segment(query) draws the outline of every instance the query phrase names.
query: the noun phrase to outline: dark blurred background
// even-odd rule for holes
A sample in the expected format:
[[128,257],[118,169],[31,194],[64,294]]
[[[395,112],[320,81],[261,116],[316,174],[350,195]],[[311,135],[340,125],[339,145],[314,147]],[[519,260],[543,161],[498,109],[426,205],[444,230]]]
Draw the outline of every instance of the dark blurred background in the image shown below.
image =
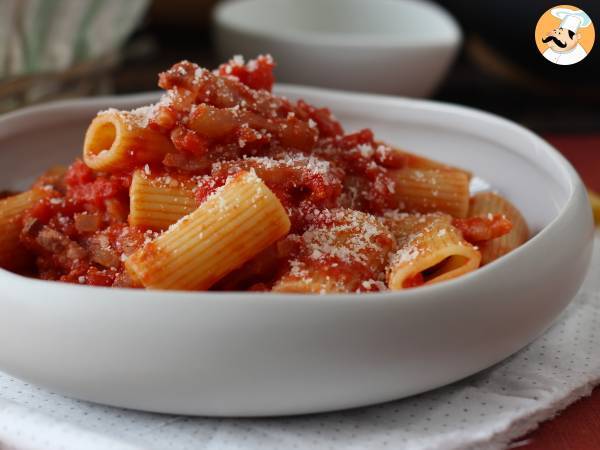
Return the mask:
[[[491,1],[461,0],[436,0],[460,22],[464,36],[462,48],[453,66],[435,94],[433,99],[466,105],[492,112],[520,123],[545,137],[572,161],[590,187],[600,191],[600,29],[595,47],[583,61],[571,66],[555,66],[540,55],[534,42],[534,31],[538,20],[545,11],[557,5],[556,0],[513,0]],[[94,42],[81,42],[81,36],[68,37],[58,47],[74,46],[72,63],[52,70],[21,64],[20,69],[2,78],[2,70],[10,60],[0,54],[0,113],[30,104],[61,98],[91,95],[135,93],[157,89],[157,74],[181,59],[188,59],[206,67],[215,67],[219,64],[211,37],[211,13],[218,0],[103,0],[103,2],[87,2],[88,7],[111,7],[114,15],[108,25],[123,22],[124,10],[138,10],[128,29],[102,28],[105,40],[120,34],[125,41],[119,41],[112,52],[97,53],[95,58],[76,58],[94,47]],[[16,38],[15,48],[22,50],[21,62],[28,62],[27,57],[48,45],[42,40],[27,42],[29,32],[35,37],[39,27],[26,27],[27,23],[44,16],[36,13],[49,4],[25,0],[21,0],[13,10],[14,17],[0,16],[0,30],[7,36]],[[586,11],[596,26],[600,27],[600,0],[577,0],[576,6]],[[98,29],[90,26],[84,13],[80,29],[90,34],[87,39],[96,40],[99,48]],[[66,13],[73,12],[72,6],[82,7],[81,0],[57,0],[51,4],[71,3]],[[46,62],[54,60],[52,54]]]
[[[540,133],[579,133],[600,132],[600,48],[596,48],[581,62],[572,66],[557,66],[545,60],[536,49],[533,36],[537,20],[547,9],[556,6],[556,2],[539,0],[476,1],[472,0],[437,0],[460,21],[466,39],[459,56],[434,98],[484,109],[512,119]],[[156,88],[156,73],[185,58],[212,68],[219,63],[213,51],[210,29],[210,14],[216,0],[154,0],[142,25],[129,40],[121,63],[114,73],[112,79],[118,93],[146,91]],[[576,6],[586,11],[598,26],[600,22],[600,0],[579,0]]]
[[[14,9],[13,16],[0,17],[0,26],[5,28],[0,35],[0,51],[6,36],[15,37],[12,49],[22,53],[20,69],[6,72],[7,56],[0,55],[0,113],[33,103],[60,98],[113,93],[122,94],[156,89],[157,74],[181,59],[188,59],[207,67],[214,67],[218,64],[211,35],[211,12],[219,0],[141,0],[90,2],[79,0],[60,0],[51,4],[65,5],[61,11],[54,6],[55,13],[72,15],[71,19],[62,17],[67,25],[69,20],[81,20],[82,31],[88,29],[88,39],[101,41],[86,17],[76,10],[86,4],[90,12],[98,5],[106,11],[112,10],[112,23],[129,20],[128,28],[101,29],[104,41],[119,33],[124,38],[129,37],[112,51],[82,58],[83,50],[93,50],[94,42],[83,45],[80,36],[66,37],[63,43],[55,43],[53,48],[73,46],[72,64],[53,68],[40,66],[58,56],[52,53],[38,57],[41,65],[29,64],[27,60],[44,48],[49,48],[43,37],[44,21],[36,22],[42,13],[48,14],[50,3],[21,0]],[[434,0],[449,11],[459,22],[464,34],[464,41],[459,56],[435,95],[435,99],[477,107],[510,118],[540,133],[600,133],[600,34],[595,47],[584,60],[572,66],[556,66],[539,55],[534,40],[534,30],[539,17],[548,9],[557,5],[554,0],[512,0],[490,1],[464,0]],[[600,0],[577,0],[576,6],[586,11],[596,25],[600,28]],[[137,9],[136,18],[128,19],[125,11]]]

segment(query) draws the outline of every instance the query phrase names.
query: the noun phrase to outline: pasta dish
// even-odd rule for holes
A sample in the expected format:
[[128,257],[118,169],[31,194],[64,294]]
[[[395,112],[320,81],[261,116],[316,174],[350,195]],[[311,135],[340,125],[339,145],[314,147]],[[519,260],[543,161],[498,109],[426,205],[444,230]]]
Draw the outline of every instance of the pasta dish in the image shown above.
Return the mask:
[[0,268],[41,279],[100,286],[181,290],[240,290],[312,293],[370,292],[413,288],[459,277],[501,257],[528,240],[528,230],[524,218],[510,202],[492,191],[470,195],[471,172],[420,156],[378,140],[369,128],[347,134],[328,108],[272,94],[274,61],[268,55],[246,62],[239,56],[211,71],[184,60],[159,75],[159,86],[165,91],[157,103],[128,111],[112,109],[99,112],[89,125],[83,141],[82,156],[67,167],[50,167],[26,192],[5,194],[0,201]]

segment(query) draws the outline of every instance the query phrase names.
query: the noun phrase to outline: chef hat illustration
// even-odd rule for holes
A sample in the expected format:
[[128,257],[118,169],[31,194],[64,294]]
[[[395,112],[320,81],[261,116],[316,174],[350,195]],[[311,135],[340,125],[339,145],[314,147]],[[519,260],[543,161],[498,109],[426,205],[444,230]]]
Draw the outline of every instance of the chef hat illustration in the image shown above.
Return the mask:
[[565,8],[553,8],[550,13],[561,20],[560,27],[564,29],[569,30],[576,33],[579,28],[585,28],[591,24],[591,19],[584,11],[580,10],[573,10]]

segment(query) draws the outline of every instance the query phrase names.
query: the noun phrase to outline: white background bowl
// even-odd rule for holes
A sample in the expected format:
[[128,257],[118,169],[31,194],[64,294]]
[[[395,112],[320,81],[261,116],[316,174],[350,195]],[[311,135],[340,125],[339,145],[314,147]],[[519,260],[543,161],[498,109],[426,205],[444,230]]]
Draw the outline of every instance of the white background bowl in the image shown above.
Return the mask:
[[235,54],[241,54],[248,58],[261,53],[272,53],[277,63],[276,74],[279,81],[340,89],[421,97],[430,95],[446,73],[461,43],[461,32],[454,19],[439,6],[423,0],[233,0],[219,4],[214,13],[215,37],[220,59],[225,61]]
[[[456,280],[407,291],[362,295],[305,296],[262,293],[169,292],[98,288],[32,280],[0,270],[0,370],[73,397],[125,407],[170,413],[232,416],[251,416],[306,413],[358,406],[400,398],[450,383],[494,364],[531,342],[551,324],[578,290],[590,261],[593,227],[586,193],[576,173],[562,156],[537,136],[510,121],[470,109],[430,102],[343,93],[289,86],[278,89],[281,94],[330,107],[349,129],[370,126],[387,142],[470,169],[488,180],[520,208],[536,235],[526,244],[492,264]],[[128,108],[155,101],[156,94],[63,102],[25,110],[0,119],[0,178],[7,187],[23,187],[23,177],[31,179],[47,167],[80,155],[84,130],[97,110],[109,107]]]

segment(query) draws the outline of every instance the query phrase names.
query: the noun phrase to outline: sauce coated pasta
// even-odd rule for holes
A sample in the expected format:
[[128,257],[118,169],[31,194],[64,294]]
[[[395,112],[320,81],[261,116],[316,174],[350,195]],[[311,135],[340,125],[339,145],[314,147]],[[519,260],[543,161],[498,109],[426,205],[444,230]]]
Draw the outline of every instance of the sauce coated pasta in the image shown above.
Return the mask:
[[267,55],[245,63],[239,56],[211,71],[184,60],[159,76],[159,85],[165,92],[157,103],[129,111],[111,109],[97,113],[84,136],[82,157],[67,167],[53,167],[39,177],[29,191],[0,198],[0,267],[42,279],[100,286],[186,290],[244,290],[307,293],[363,292],[408,289],[458,277],[500,257],[528,240],[527,225],[517,209],[496,193],[469,195],[470,172],[406,152],[378,140],[369,128],[347,134],[327,108],[277,96],[272,93],[274,61]]

